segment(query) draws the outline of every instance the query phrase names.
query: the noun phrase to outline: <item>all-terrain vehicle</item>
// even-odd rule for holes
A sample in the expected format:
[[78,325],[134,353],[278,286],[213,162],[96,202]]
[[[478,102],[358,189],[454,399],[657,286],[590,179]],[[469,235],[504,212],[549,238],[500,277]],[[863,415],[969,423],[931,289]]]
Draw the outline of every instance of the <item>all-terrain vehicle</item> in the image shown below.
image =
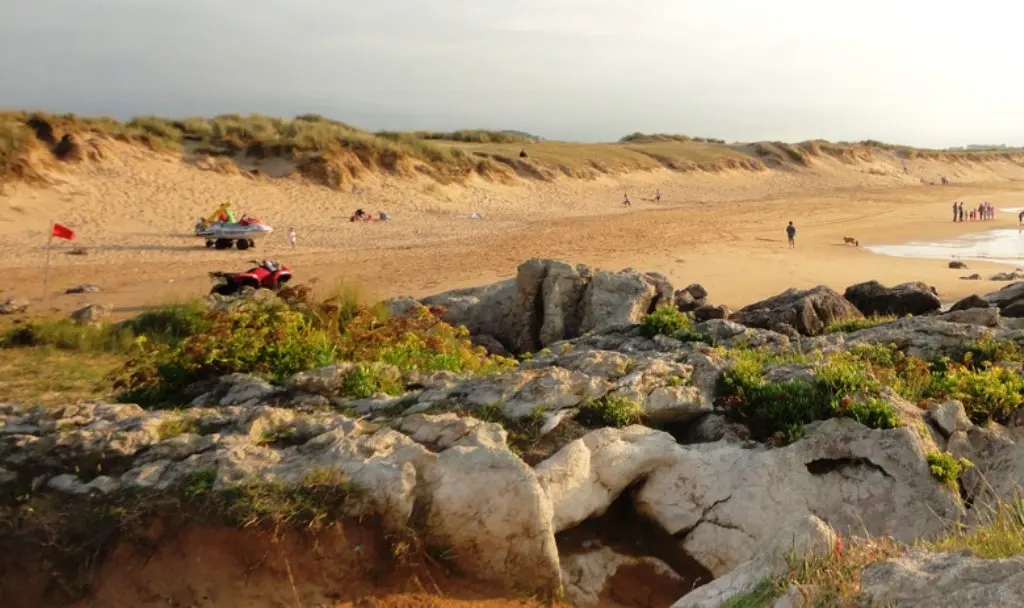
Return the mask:
[[211,294],[218,294],[226,296],[234,295],[244,290],[270,289],[275,291],[286,284],[292,277],[292,273],[287,266],[268,260],[263,260],[262,262],[250,261],[255,266],[244,272],[234,272],[212,271],[208,275],[217,281],[210,291]]

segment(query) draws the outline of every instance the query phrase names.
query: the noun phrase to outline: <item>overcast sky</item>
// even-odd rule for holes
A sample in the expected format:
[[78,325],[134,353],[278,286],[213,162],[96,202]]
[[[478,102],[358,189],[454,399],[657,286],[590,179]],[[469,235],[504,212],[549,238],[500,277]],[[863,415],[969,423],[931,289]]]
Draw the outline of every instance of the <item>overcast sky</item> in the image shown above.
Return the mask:
[[680,133],[737,140],[874,139],[929,146],[993,143],[1024,144],[1024,52],[1019,41],[1024,5],[1006,0],[857,0],[265,0],[0,0],[0,107],[33,108],[128,117],[139,114],[206,115],[231,112],[288,115],[315,111],[368,129],[465,128],[522,129],[550,139],[613,140],[632,131]]

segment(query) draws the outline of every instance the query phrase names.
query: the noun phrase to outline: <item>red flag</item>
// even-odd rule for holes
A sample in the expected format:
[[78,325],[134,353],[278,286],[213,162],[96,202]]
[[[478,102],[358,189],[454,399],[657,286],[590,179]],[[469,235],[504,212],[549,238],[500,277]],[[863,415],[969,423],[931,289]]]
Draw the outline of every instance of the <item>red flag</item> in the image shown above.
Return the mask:
[[54,223],[52,229],[52,236],[69,240],[73,240],[74,236],[74,231],[60,224]]

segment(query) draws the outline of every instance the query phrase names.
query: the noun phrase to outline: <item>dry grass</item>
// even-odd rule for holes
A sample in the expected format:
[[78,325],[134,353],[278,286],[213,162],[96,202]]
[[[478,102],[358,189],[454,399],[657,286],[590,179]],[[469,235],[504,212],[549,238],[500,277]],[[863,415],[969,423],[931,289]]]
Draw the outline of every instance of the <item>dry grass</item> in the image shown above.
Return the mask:
[[0,395],[2,400],[27,405],[41,405],[45,406],[66,405],[80,400],[106,398],[112,398],[111,384],[103,379],[124,364],[126,356],[102,353],[89,353],[86,357],[77,352],[44,347],[38,348],[5,349],[0,352]]
[[[844,545],[842,541],[831,556],[812,560],[790,559],[790,572],[775,580],[764,580],[751,592],[734,598],[723,606],[730,608],[767,608],[791,586],[798,586],[810,606],[865,608],[874,604],[861,593],[860,576],[870,566],[905,554],[911,548],[888,538],[857,539]],[[1008,558],[1024,553],[1024,501],[1002,502],[992,508],[982,524],[969,528],[961,528],[932,541],[919,541],[913,548],[940,553],[954,553],[969,549],[979,558],[990,559]]]

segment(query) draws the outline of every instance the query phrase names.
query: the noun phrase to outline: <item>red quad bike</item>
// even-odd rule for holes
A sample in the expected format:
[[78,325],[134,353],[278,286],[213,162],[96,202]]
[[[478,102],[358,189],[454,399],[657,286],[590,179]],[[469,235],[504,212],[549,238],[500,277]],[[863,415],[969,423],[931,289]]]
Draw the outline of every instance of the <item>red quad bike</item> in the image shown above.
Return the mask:
[[261,262],[251,261],[255,266],[244,272],[232,272],[214,271],[209,273],[209,277],[218,280],[209,293],[227,296],[235,295],[246,289],[268,289],[276,291],[293,277],[289,267],[267,260]]

